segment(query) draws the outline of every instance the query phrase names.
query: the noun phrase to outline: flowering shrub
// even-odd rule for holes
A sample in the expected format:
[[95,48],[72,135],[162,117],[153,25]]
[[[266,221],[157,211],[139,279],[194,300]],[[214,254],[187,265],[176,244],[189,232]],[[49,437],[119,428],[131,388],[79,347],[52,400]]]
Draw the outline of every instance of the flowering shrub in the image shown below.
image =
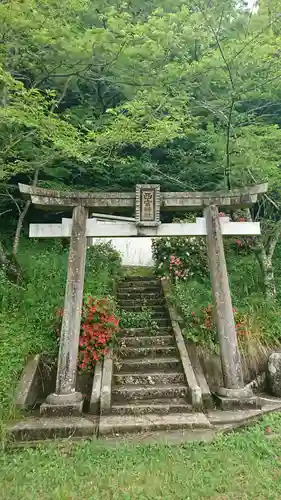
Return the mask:
[[[112,301],[108,298],[98,299],[88,296],[87,300],[84,303],[82,313],[81,328],[79,342],[78,370],[91,372],[93,369],[97,361],[103,358],[111,345],[115,334],[118,330],[119,326],[119,318],[117,318],[113,312],[114,309]],[[61,321],[63,311],[58,309],[57,314]],[[61,330],[57,328],[57,334]]]
[[[218,342],[216,328],[214,321],[213,314],[214,310],[212,305],[208,303],[207,307],[200,308],[199,312],[192,311],[189,316],[184,333],[186,338],[196,343],[205,344],[214,347]],[[233,309],[237,335],[240,340],[249,334],[246,320],[246,316],[240,313],[234,308]]]
[[202,277],[208,274],[207,253],[205,239],[202,237],[169,237],[165,238],[159,238],[152,241],[152,249],[157,275],[162,277],[167,276],[174,280],[186,280],[196,276]]

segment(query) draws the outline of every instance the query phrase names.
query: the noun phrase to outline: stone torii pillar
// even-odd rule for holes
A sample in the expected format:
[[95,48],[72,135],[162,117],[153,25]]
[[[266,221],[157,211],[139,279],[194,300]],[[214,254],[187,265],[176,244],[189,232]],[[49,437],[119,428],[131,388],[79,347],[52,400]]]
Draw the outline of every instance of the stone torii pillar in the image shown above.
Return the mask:
[[86,231],[86,227],[88,216],[88,209],[82,206],[77,206],[73,208],[68,266],[62,325],[61,329],[56,384],[56,392],[48,396],[46,402],[42,404],[40,410],[41,414],[81,414],[83,405],[82,394],[75,390],[76,382],[77,366],[83,294],[86,252],[87,244]]
[[236,331],[234,316],[224,250],[220,219],[218,209],[216,205],[210,205],[204,209],[207,231],[206,237],[211,279],[214,308],[215,320],[220,347],[220,353],[224,386],[219,388],[218,395],[225,397],[229,397],[241,399],[252,397],[252,391],[244,388],[244,382]]
[[[55,393],[48,396],[47,401],[41,407],[41,413],[49,415],[78,415],[82,413],[82,395],[75,391],[76,375],[82,304],[87,236],[113,237],[116,230],[118,236],[172,236],[192,235],[199,236],[206,235],[215,310],[215,316],[220,346],[224,385],[218,392],[223,399],[234,399],[243,400],[251,398],[252,393],[244,388],[243,377],[234,321],[223,246],[222,234],[259,234],[259,228],[253,223],[233,223],[220,220],[217,207],[226,209],[248,207],[254,204],[259,196],[268,190],[266,184],[231,191],[205,192],[161,193],[158,185],[138,185],[135,193],[95,193],[61,192],[19,184],[20,192],[39,208],[59,211],[72,210],[72,219],[63,219],[62,224],[43,225],[39,224],[31,225],[30,235],[34,237],[70,237],[70,246],[67,279]],[[125,221],[125,225],[111,224],[98,224],[93,220],[88,220],[88,209],[118,212],[130,208],[135,211],[136,217],[134,222]],[[160,208],[166,211],[189,210],[204,210],[204,219],[197,219],[196,224],[160,224]]]

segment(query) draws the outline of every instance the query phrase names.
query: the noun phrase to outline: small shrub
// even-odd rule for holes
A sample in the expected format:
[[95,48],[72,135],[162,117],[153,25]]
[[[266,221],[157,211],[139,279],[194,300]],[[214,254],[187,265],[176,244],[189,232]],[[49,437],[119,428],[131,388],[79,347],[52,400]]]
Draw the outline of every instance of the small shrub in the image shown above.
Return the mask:
[[114,303],[109,298],[105,298],[98,300],[90,296],[84,305],[81,326],[81,332],[79,342],[79,359],[78,366],[81,371],[93,371],[96,362],[104,357],[112,343],[114,339],[114,336],[118,330],[119,320],[114,313]]
[[114,290],[115,283],[122,277],[122,261],[119,252],[113,248],[111,242],[99,242],[87,249],[86,268],[85,277],[84,296],[86,297],[94,293],[96,296],[103,297],[109,295],[111,295]]
[[[84,372],[93,372],[96,362],[102,359],[112,345],[116,334],[119,328],[119,319],[115,312],[115,303],[112,298],[106,297],[99,299],[88,296],[83,305],[81,323],[81,328],[79,342],[78,370]],[[58,322],[56,326],[56,332],[59,341],[62,323],[63,309],[57,310]]]
[[154,239],[152,243],[152,251],[157,275],[162,277],[167,276],[174,280],[182,279],[186,280],[196,276],[201,278],[205,276],[208,271],[206,246],[205,239],[200,237],[170,237],[166,238],[162,238]]
[[[201,345],[206,345],[216,351],[216,346],[218,342],[216,327],[214,320],[214,308],[210,303],[206,307],[201,307],[199,312],[192,311],[186,319],[184,333],[185,338]],[[233,309],[237,335],[240,341],[241,341],[250,334],[248,319],[246,315],[239,312],[234,308]]]

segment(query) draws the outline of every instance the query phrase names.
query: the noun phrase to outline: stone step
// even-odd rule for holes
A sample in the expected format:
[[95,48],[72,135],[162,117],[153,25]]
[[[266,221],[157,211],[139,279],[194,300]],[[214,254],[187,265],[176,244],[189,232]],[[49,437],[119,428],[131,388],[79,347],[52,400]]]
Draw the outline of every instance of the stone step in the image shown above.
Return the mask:
[[170,327],[171,325],[170,319],[167,317],[168,318],[163,317],[159,317],[159,315],[152,315],[152,318],[156,323],[158,327]]
[[118,287],[118,294],[130,293],[131,295],[135,293],[138,294],[142,294],[151,293],[149,294],[156,293],[161,293],[162,291],[159,285],[156,285],[152,283],[153,284],[144,284],[136,285],[130,284],[132,285],[126,284]]
[[121,300],[140,300],[163,299],[163,293],[159,290],[155,292],[151,292],[151,291],[144,294],[142,292],[138,292],[138,291],[133,293],[132,294],[130,290],[125,290],[125,292],[119,291],[118,290],[117,297],[118,302]]
[[153,298],[146,299],[146,297],[141,296],[134,299],[123,299],[119,300],[119,306],[125,309],[128,307],[133,306],[152,308],[154,306],[165,306],[165,301],[163,297]]
[[179,357],[152,358],[146,357],[144,358],[129,358],[115,361],[114,366],[114,373],[128,373],[130,372],[135,373],[139,371],[142,373],[158,372],[160,371],[164,372],[173,370],[178,371],[183,371],[182,364]]
[[179,372],[174,372],[162,372],[138,373],[114,373],[114,380],[117,385],[127,384],[132,385],[141,385],[154,386],[160,384],[185,384],[185,378],[183,373]]
[[156,332],[151,330],[151,328],[138,328],[124,329],[120,329],[117,335],[118,337],[122,336],[129,337],[127,336],[138,337],[148,336],[161,335],[172,335],[173,333],[173,329],[168,327],[159,327]]
[[160,399],[155,399],[151,401],[132,403],[116,404],[111,406],[111,414],[116,415],[137,415],[154,414],[163,415],[171,413],[188,413],[193,412],[192,405],[187,403],[187,401],[183,398],[176,398],[168,401]]
[[99,433],[101,435],[115,435],[121,433],[127,433],[146,432],[166,430],[181,429],[187,428],[191,429],[200,428],[210,428],[211,425],[207,417],[202,413],[171,413],[167,415],[150,414],[146,415],[117,415],[101,416],[100,420]]
[[125,385],[113,387],[112,392],[112,397],[113,403],[122,401],[143,400],[158,398],[165,398],[169,399],[174,398],[189,398],[189,389],[187,385],[183,384],[156,384],[152,386],[150,385],[143,385],[125,384]]
[[125,347],[147,347],[151,345],[156,346],[175,346],[175,339],[173,335],[169,335],[160,336],[156,334],[154,336],[132,337],[134,336],[124,337],[120,337],[118,341],[120,346]]
[[125,306],[127,307],[122,307],[123,310],[130,312],[141,312],[146,309],[147,309],[153,313],[153,314],[160,315],[166,315],[169,313],[168,312],[165,306],[161,305],[153,305],[149,307],[145,305],[137,305],[133,304],[135,305]]
[[155,277],[156,276],[147,277],[137,276],[131,277],[126,277],[123,281],[118,284],[121,285],[124,283],[130,283],[128,284],[135,283],[152,283],[160,285],[160,279]]
[[13,423],[8,427],[7,432],[11,440],[24,442],[29,441],[33,441],[49,439],[54,439],[78,437],[95,437],[97,433],[98,421],[95,419],[88,420],[87,418],[81,417],[30,417],[16,423]]
[[122,358],[135,357],[142,358],[146,357],[167,356],[178,356],[178,351],[176,346],[152,346],[148,347],[126,347],[117,349],[117,355]]

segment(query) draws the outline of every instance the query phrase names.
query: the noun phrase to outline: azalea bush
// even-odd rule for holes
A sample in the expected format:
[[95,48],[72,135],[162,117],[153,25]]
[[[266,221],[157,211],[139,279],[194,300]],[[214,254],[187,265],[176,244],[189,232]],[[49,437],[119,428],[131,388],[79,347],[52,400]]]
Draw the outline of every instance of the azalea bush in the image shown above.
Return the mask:
[[[215,349],[218,342],[216,327],[214,319],[214,310],[213,305],[209,304],[208,305],[199,309],[199,311],[193,311],[189,313],[188,317],[185,318],[185,323],[184,334],[186,339],[191,340],[196,343],[207,345]],[[249,327],[247,316],[238,311],[237,309],[233,308],[237,337],[241,340],[251,333]]]
[[[99,299],[88,296],[83,305],[79,343],[78,370],[82,372],[92,372],[95,366],[96,362],[102,359],[113,344],[115,335],[119,328],[119,318],[115,313],[115,304],[113,299],[109,297]],[[56,314],[59,319],[56,329],[56,332],[59,340],[63,314],[63,310],[59,309]]]
[[102,359],[112,345],[115,335],[119,328],[119,319],[114,313],[114,302],[109,298],[97,299],[89,296],[87,301],[84,303],[82,316],[80,337],[79,342],[79,357],[78,368],[82,371],[92,371],[97,361]]
[[161,277],[168,276],[173,280],[186,280],[195,276],[198,277],[204,277],[208,271],[206,244],[204,237],[168,237],[166,238],[153,239],[152,246],[153,257],[155,264],[156,274]]

